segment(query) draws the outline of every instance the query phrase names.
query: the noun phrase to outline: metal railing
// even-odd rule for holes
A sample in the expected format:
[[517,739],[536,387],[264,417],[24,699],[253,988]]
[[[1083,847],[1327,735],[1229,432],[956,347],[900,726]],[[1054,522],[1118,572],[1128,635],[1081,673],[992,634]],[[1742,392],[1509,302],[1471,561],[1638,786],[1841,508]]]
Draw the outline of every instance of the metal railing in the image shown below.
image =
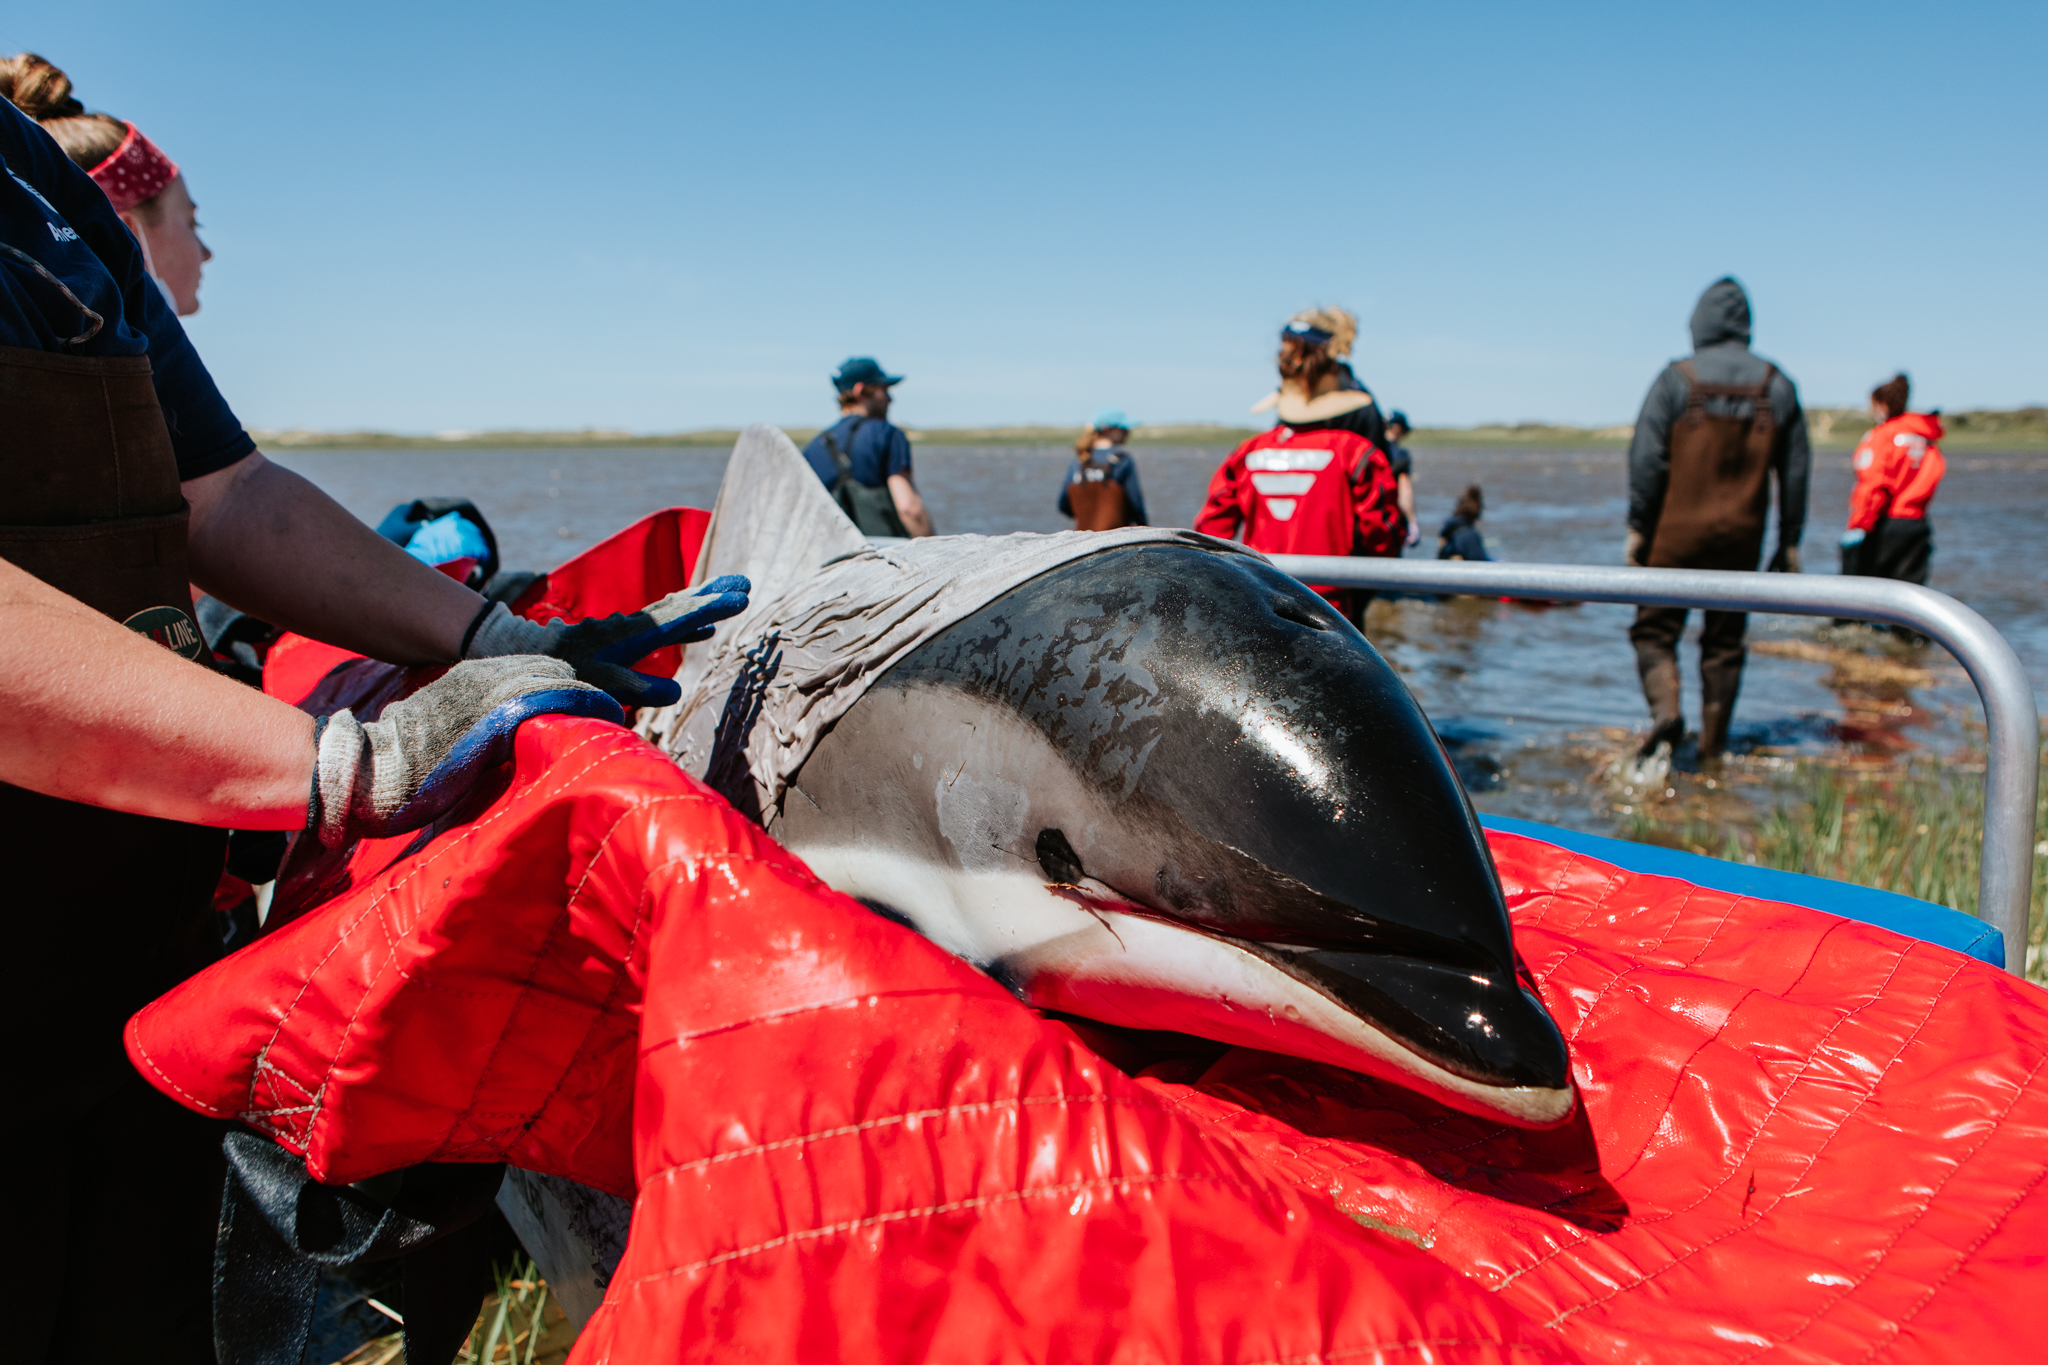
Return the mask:
[[1847,618],[1905,626],[1933,638],[1958,659],[1980,693],[1988,732],[1978,913],[2003,933],[2008,971],[2024,973],[2027,949],[2040,738],[2033,688],[2012,647],[1980,614],[1954,599],[1925,587],[1877,578],[1632,567],[1277,555],[1268,557],[1277,568],[1303,582],[1383,590],[1695,608]]

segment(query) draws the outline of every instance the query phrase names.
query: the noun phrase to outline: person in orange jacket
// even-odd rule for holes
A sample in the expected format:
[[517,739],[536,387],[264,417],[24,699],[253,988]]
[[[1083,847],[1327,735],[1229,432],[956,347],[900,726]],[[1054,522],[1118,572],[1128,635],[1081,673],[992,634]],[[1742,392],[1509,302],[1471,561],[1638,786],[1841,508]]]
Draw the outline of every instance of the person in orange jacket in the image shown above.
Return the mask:
[[1926,584],[1933,542],[1925,515],[1945,473],[1945,460],[1938,443],[1945,430],[1938,414],[1907,412],[1910,389],[1908,378],[1901,373],[1871,392],[1873,426],[1856,448],[1852,461],[1856,482],[1850,497],[1847,529],[1841,538],[1842,573]]
[[[1393,556],[1399,553],[1404,529],[1393,475],[1384,444],[1384,422],[1374,400],[1343,363],[1355,334],[1357,321],[1343,309],[1328,308],[1301,313],[1282,330],[1278,364],[1281,386],[1253,409],[1277,408],[1278,426],[1238,447],[1213,476],[1204,505],[1193,523],[1197,531],[1227,539],[1240,535],[1252,550],[1280,554]],[[1361,630],[1372,592],[1310,584]]]

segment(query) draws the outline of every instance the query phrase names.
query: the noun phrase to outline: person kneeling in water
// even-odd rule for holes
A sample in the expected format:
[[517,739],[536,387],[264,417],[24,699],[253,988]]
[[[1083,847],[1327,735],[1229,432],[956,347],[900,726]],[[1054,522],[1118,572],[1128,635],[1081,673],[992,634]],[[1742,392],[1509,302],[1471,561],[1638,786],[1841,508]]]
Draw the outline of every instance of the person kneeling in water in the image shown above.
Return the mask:
[[1491,561],[1484,539],[1476,526],[1484,512],[1483,493],[1479,486],[1473,484],[1465,490],[1440,532],[1439,560]]

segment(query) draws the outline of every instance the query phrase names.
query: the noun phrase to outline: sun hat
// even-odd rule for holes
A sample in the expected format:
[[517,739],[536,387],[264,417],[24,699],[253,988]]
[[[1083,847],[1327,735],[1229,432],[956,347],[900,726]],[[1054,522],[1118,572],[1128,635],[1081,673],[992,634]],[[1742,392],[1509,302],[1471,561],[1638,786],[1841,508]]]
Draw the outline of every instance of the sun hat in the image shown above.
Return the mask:
[[836,390],[844,393],[858,384],[880,385],[886,387],[903,382],[904,376],[889,376],[874,358],[867,357],[853,357],[846,360],[831,377]]
[[1281,330],[1282,339],[1292,338],[1308,344],[1327,347],[1331,358],[1342,359],[1350,354],[1357,329],[1357,318],[1345,309],[1334,307],[1319,307],[1297,313]]
[[1092,430],[1101,431],[1115,429],[1132,430],[1133,424],[1121,408],[1107,407],[1097,412],[1091,422]]

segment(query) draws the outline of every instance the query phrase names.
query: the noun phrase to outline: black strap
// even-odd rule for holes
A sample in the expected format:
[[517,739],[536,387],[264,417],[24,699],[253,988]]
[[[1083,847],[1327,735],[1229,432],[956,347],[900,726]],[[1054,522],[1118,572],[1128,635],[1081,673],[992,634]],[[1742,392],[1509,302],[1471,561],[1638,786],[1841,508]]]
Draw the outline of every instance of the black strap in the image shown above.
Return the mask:
[[312,1180],[301,1160],[259,1135],[237,1131],[224,1139],[228,1169],[215,1255],[213,1310],[216,1354],[221,1365],[304,1365],[321,1269],[392,1259],[403,1261],[404,1358],[413,1365],[448,1365],[462,1346],[493,1283],[488,1213],[505,1174],[500,1165],[426,1163],[352,1186],[328,1186]]
[[865,421],[866,416],[857,416],[846,432],[846,451],[842,453],[829,428],[822,434],[826,447],[836,467],[841,482],[852,482],[854,477],[850,457],[854,436]]

